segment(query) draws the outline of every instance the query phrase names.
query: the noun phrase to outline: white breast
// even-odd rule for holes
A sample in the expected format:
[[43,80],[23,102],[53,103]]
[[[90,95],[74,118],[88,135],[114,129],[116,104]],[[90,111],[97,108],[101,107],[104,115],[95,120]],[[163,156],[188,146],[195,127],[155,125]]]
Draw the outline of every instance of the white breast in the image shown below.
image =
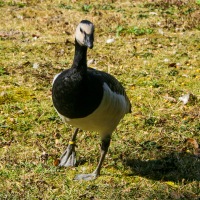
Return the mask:
[[129,109],[126,100],[124,96],[111,91],[109,87],[105,82],[103,86],[104,90],[104,93],[103,98],[98,108],[92,113],[84,118],[70,119],[63,116],[58,113],[63,120],[65,122],[83,130],[96,131],[97,131],[101,134],[111,134],[114,130],[120,121],[128,111]]

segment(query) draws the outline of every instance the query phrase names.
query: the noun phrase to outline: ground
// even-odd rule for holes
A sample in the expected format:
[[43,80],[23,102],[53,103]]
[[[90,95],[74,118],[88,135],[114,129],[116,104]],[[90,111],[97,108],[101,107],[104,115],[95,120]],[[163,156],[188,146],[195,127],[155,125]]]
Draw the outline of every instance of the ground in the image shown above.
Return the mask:
[[[117,0],[107,1],[45,0],[2,0],[0,4],[0,126],[0,199],[92,199],[96,200],[107,199],[200,199],[200,152],[198,143],[200,142],[200,14],[200,0],[195,0],[159,0],[123,1]],[[62,123],[52,105],[51,94],[52,81],[55,74],[71,66],[74,53],[74,32],[77,25],[82,19],[87,19],[95,23],[95,37],[94,48],[88,51],[88,59],[90,67],[108,72],[116,77],[124,86],[132,104],[132,113],[125,116],[113,134],[111,145],[102,170],[101,176],[94,181],[72,181],[75,174],[85,172],[92,172],[98,163],[100,142],[98,133],[84,131],[80,132],[77,142],[77,168],[57,168],[57,160],[67,144],[74,128]]]

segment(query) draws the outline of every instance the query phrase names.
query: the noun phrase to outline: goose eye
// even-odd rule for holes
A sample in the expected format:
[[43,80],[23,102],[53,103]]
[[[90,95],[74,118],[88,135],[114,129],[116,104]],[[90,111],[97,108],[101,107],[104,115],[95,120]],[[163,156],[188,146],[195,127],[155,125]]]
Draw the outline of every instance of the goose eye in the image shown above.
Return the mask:
[[80,32],[82,33],[85,32],[81,29],[83,28],[80,28]]

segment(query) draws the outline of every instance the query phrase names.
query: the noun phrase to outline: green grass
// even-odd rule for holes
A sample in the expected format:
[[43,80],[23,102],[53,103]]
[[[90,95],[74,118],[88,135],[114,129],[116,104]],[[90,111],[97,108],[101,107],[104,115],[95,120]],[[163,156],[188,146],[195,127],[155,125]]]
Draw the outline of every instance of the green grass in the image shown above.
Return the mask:
[[[101,1],[49,1],[7,1],[0,1],[0,114],[0,199],[98,199],[200,199],[200,162],[199,155],[192,142],[186,142],[189,138],[200,143],[200,42],[200,28],[199,1],[192,0],[188,3],[181,1],[109,1],[105,4]],[[94,181],[88,182],[72,180],[76,173],[91,172],[96,167],[99,156],[99,148],[100,142],[98,134],[85,131],[80,132],[77,144],[77,167],[68,169],[56,167],[54,163],[66,146],[73,131],[73,127],[63,124],[52,106],[51,93],[51,85],[54,75],[71,65],[74,53],[74,32],[77,25],[82,19],[89,19],[96,25],[94,49],[88,51],[88,60],[95,59],[91,67],[108,72],[113,75],[123,84],[132,103],[132,113],[125,116],[113,134],[111,145],[102,170],[102,175]],[[187,93],[191,93],[189,101],[186,105],[179,101],[179,97]],[[114,43],[106,44],[108,38],[115,38]],[[35,63],[39,68],[33,68]]]

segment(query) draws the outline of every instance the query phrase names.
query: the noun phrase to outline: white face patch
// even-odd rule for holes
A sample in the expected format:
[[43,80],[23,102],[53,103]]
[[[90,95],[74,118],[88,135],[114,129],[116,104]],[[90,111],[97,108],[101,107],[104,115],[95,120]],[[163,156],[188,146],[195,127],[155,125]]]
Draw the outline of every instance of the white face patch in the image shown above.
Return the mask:
[[[75,36],[76,40],[78,41],[81,46],[85,44],[84,43],[85,36],[84,32],[88,35],[92,34],[94,31],[94,26],[91,22],[91,24],[84,23],[80,23],[77,27],[76,29]],[[81,31],[82,29],[82,33]]]
[[94,31],[94,26],[91,24],[86,24],[80,23],[80,28],[87,34],[92,34]]
[[71,119],[65,117],[59,114],[63,121],[74,126],[83,130],[93,131],[97,131],[102,135],[112,134],[112,133],[120,121],[128,111],[129,110],[127,102],[124,96],[111,91],[109,87],[105,82],[103,86],[104,90],[104,93],[103,98],[98,108],[91,114],[83,118]]

